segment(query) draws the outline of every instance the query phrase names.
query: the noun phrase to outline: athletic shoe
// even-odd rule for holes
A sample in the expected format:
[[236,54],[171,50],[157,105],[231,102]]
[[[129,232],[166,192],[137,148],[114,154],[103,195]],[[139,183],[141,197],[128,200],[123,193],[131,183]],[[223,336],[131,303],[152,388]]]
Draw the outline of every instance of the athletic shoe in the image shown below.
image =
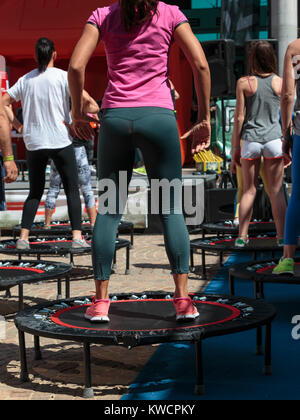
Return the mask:
[[21,250],[26,250],[30,249],[30,245],[29,242],[23,239],[19,239],[16,244],[16,249]]
[[233,227],[237,227],[235,228],[239,227],[239,219],[234,219],[233,223]]
[[277,275],[284,274],[294,274],[294,260],[291,258],[283,258],[283,256],[280,260],[278,265],[274,268],[272,273]]
[[83,239],[73,239],[72,242],[72,248],[89,248],[92,246],[88,243]]
[[176,311],[177,315],[176,316],[176,320],[179,321],[189,320],[197,318],[199,315],[199,313],[195,305],[192,301],[190,297],[186,298],[175,298],[173,301]]
[[242,248],[249,244],[249,239],[244,240],[243,238],[237,238],[235,242],[235,247]]
[[277,242],[277,246],[280,247],[284,247],[284,239],[280,238],[282,239],[278,239]]
[[110,320],[109,321],[108,313],[110,305],[110,300],[102,299],[104,300],[94,300],[92,304],[87,310],[84,317],[92,322],[109,322]]

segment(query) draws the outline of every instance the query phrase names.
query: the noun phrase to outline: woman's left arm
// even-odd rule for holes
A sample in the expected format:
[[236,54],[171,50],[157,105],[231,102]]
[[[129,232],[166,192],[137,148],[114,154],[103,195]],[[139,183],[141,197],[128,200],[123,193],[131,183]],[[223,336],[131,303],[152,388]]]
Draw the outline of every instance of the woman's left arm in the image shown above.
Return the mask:
[[88,140],[91,136],[91,128],[89,124],[91,122],[95,122],[93,118],[89,117],[84,113],[83,104],[83,95],[85,79],[85,71],[88,63],[100,40],[100,36],[98,28],[90,24],[86,24],[82,35],[75,48],[70,61],[68,73],[68,79],[72,102],[72,113],[73,127],[76,133],[80,138],[84,138]]

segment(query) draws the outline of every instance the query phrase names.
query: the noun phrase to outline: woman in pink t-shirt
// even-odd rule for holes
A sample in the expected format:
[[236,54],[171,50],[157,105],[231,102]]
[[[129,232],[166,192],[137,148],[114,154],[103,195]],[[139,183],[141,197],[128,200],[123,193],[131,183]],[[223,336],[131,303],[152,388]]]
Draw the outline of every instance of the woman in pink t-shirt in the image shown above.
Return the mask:
[[104,41],[108,67],[108,85],[103,98],[102,105],[103,114],[98,147],[99,194],[99,210],[93,236],[93,260],[96,288],[95,300],[86,313],[86,318],[96,322],[108,322],[109,301],[108,286],[115,247],[115,240],[118,226],[127,197],[127,190],[132,174],[136,147],[142,151],[149,180],[168,181],[178,188],[168,187],[155,197],[152,190],[152,209],[157,204],[164,231],[165,244],[175,283],[174,303],[177,314],[177,320],[194,319],[199,315],[188,294],[189,250],[189,237],[182,211],[181,159],[180,144],[169,80],[169,54],[171,45],[174,40],[183,51],[192,67],[199,105],[198,123],[187,133],[193,137],[192,153],[196,153],[210,145],[210,72],[204,53],[186,18],[177,6],[168,5],[157,0],[121,0],[109,6],[95,10],[87,22],[83,34],[74,51],[69,68],[69,79],[73,108],[73,126],[79,137],[89,138],[89,123],[91,119],[82,112],[81,96],[84,85],[86,67],[100,40]]

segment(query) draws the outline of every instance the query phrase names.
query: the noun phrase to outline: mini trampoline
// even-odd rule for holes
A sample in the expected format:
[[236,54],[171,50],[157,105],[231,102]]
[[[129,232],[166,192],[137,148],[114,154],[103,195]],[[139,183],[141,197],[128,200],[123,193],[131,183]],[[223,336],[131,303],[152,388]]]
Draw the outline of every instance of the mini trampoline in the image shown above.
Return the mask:
[[72,269],[72,266],[67,264],[55,262],[43,261],[44,262],[36,261],[24,261],[20,262],[15,260],[11,261],[3,260],[0,263],[0,291],[6,291],[6,297],[11,297],[10,290],[13,287],[18,286],[19,292],[19,310],[23,309],[23,285],[25,284],[42,282],[43,281],[57,279],[57,298],[62,299],[62,278],[65,277],[66,285],[66,298],[70,298],[70,273]]
[[[51,223],[51,229],[46,229],[44,223],[37,223],[33,224],[30,234],[33,237],[47,236],[56,235],[65,235],[71,233],[71,228],[70,221],[55,221]],[[121,221],[118,230],[118,234],[130,232],[130,240],[132,247],[134,243],[134,224],[130,222]],[[92,229],[91,225],[89,221],[82,221],[82,231],[83,235],[92,235]],[[20,235],[21,229],[21,225],[16,225],[18,226],[13,227],[13,233],[14,241]]]
[[[85,248],[72,248],[72,239],[67,237],[55,238],[45,237],[47,238],[38,238],[30,241],[30,250],[17,250],[15,241],[10,240],[2,241],[0,243],[0,254],[13,255],[18,255],[20,262],[23,256],[36,255],[38,260],[40,261],[42,256],[60,256],[60,257],[68,255],[70,256],[70,263],[73,264],[75,256],[85,255],[91,253],[91,247]],[[121,249],[126,248],[126,270],[125,274],[130,274],[130,242],[127,240],[118,238],[116,241],[114,260],[114,268],[116,265],[116,252]]]
[[247,252],[253,254],[253,259],[257,260],[258,253],[271,252],[273,259],[275,256],[275,252],[280,251],[282,252],[283,248],[278,246],[276,236],[269,234],[271,235],[260,235],[255,237],[249,238],[249,244],[242,248],[236,247],[235,244],[235,240],[232,236],[214,237],[192,240],[190,247],[191,271],[195,272],[194,257],[194,252],[201,249],[202,259],[202,273],[204,280],[206,277],[206,262],[205,253],[210,252],[215,253],[220,255],[220,263],[222,266],[223,260],[223,255],[235,252]]
[[[205,223],[201,225],[204,238],[207,233],[209,233],[220,235],[229,235],[238,236],[239,228],[234,226],[232,222],[228,220],[228,222],[209,223]],[[249,234],[256,235],[265,234],[271,232],[276,232],[276,229],[274,221],[263,221],[257,220],[259,221],[254,221],[249,224]]]
[[[175,321],[175,311],[171,297],[165,293],[146,293],[134,295],[127,295],[123,294],[111,296],[110,323],[106,324],[95,324],[84,319],[84,314],[91,301],[90,297],[76,298],[56,301],[30,308],[20,312],[15,319],[15,323],[18,330],[21,367],[21,381],[28,381],[28,374],[25,341],[25,333],[33,335],[35,346],[35,359],[42,359],[39,337],[45,337],[57,340],[68,340],[83,343],[84,350],[85,380],[84,397],[93,397],[91,374],[90,344],[115,345],[125,346],[130,349],[136,346],[178,341],[189,341],[195,344],[197,382],[195,392],[199,394],[204,393],[202,357],[202,341],[207,338],[232,334],[252,329],[261,330],[265,325],[265,359],[264,374],[271,374],[271,323],[277,314],[274,307],[262,301],[253,299],[215,295],[206,295],[192,296],[195,304],[200,312],[200,317],[192,321],[180,323]],[[256,344],[261,348],[261,341]]]
[[254,283],[254,290],[256,298],[264,298],[264,283],[278,283],[291,284],[300,284],[300,258],[295,258],[295,266],[294,275],[290,274],[284,274],[278,275],[272,274],[273,269],[277,264],[274,260],[258,261],[251,262],[240,264],[234,266],[229,269],[229,282],[230,292],[233,296],[235,293],[235,279],[239,278],[251,281]]

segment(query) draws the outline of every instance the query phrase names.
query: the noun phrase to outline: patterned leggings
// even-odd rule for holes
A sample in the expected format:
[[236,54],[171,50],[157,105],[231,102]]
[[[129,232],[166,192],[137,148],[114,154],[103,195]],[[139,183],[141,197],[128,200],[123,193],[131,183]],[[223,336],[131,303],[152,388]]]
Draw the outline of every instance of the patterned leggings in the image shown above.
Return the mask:
[[[78,172],[79,182],[79,186],[84,197],[85,205],[87,209],[95,207],[95,202],[94,193],[92,189],[91,182],[91,175],[87,157],[86,150],[84,146],[80,147],[74,147],[76,161]],[[53,161],[51,161],[50,183],[49,188],[47,195],[46,202],[46,208],[53,210],[55,209],[56,201],[60,191],[61,185],[61,178],[57,170]]]

